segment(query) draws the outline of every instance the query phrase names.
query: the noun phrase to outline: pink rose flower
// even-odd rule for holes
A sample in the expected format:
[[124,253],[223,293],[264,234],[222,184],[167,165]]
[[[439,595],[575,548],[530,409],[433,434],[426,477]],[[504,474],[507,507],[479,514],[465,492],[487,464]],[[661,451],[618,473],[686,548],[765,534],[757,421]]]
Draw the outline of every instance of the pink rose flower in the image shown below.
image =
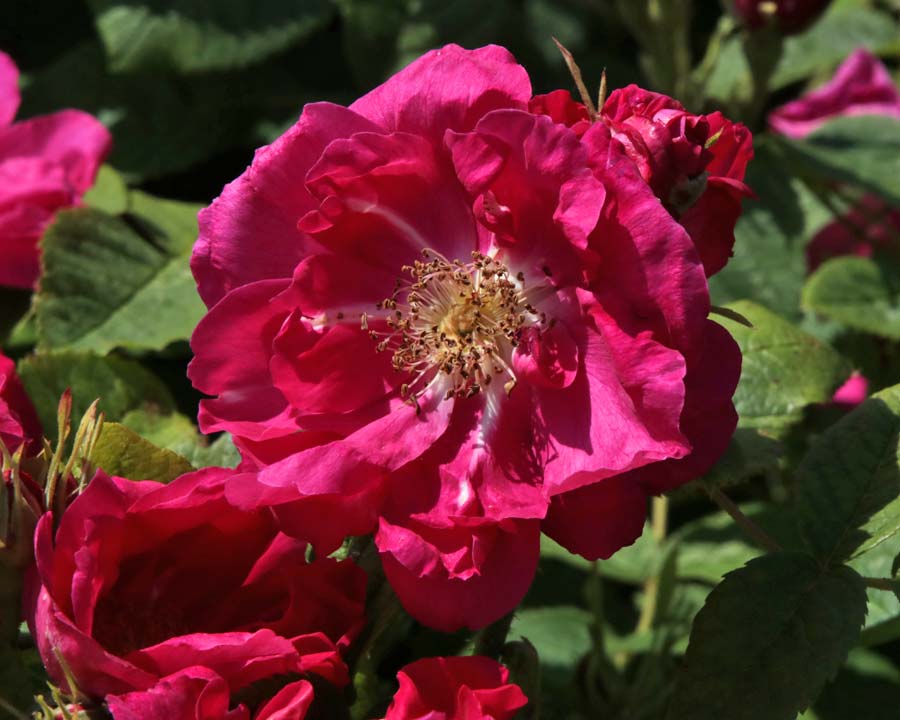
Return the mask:
[[774,22],[782,34],[787,35],[796,34],[803,31],[824,12],[832,0],[734,0],[734,9],[736,14],[747,28],[756,29],[764,26],[770,22]]
[[[642,518],[647,494],[658,486],[626,474],[661,461],[685,458],[692,450],[687,432],[697,405],[685,402],[686,378],[713,400],[730,399],[738,367],[732,341],[707,327],[709,301],[704,267],[690,238],[662,206],[623,152],[610,151],[609,129],[602,123],[576,131],[528,109],[532,89],[524,69],[498,46],[469,51],[451,45],[426,55],[348,108],[322,103],[308,105],[297,124],[255,157],[252,166],[200,215],[201,233],[191,262],[201,295],[211,309],[193,334],[190,376],[197,388],[213,397],[200,405],[203,431],[230,430],[254,476],[240,475],[227,482],[228,499],[243,508],[270,506],[287,532],[312,538],[321,554],[336,548],[344,536],[375,532],[387,576],[406,608],[422,622],[441,629],[484,626],[514,607],[528,588],[538,561],[540,529],[554,498],[577,490],[612,495],[607,511],[617,511],[619,499]],[[608,555],[640,534],[603,516],[578,518],[587,553]],[[570,534],[556,522],[547,532]]]
[[13,123],[19,105],[18,70],[10,57],[0,51],[0,257],[0,285],[31,289],[39,275],[39,238],[57,210],[77,204],[93,183],[98,169],[111,147],[111,135],[97,120],[88,114],[77,110],[67,110]]
[[845,408],[850,409],[864,402],[868,395],[869,385],[869,381],[865,376],[858,372],[853,372],[846,382],[834,392],[832,403]]
[[[741,200],[754,194],[743,181],[747,165],[753,155],[752,136],[743,124],[730,122],[719,111],[708,115],[693,115],[673,98],[630,85],[612,92],[600,110],[600,120],[608,126],[644,179],[672,216],[685,227],[697,247],[708,276],[720,271],[730,258],[734,242],[734,227],[741,212]],[[589,128],[586,109],[566,91],[559,90],[549,94],[532,98],[530,105],[533,112],[547,114],[555,121],[570,127],[580,136]]]
[[862,47],[849,55],[826,84],[772,111],[768,117],[768,123],[773,131],[795,139],[802,139],[834,117],[865,115],[884,115],[900,119],[900,92],[884,65],[873,55]]
[[476,656],[427,658],[411,663],[398,672],[399,688],[383,720],[511,720],[517,711],[528,703],[528,699],[517,685],[509,683],[509,671],[491,658]]
[[43,433],[36,411],[15,370],[15,363],[0,352],[0,440],[6,447],[9,452],[14,453],[24,442],[28,454],[35,454],[41,450]]
[[36,532],[37,582],[26,591],[30,625],[49,676],[65,689],[69,673],[80,692],[97,701],[113,694],[112,708],[128,718],[125,708],[155,707],[157,703],[181,703],[180,695],[227,708],[219,678],[231,694],[259,680],[287,674],[314,673],[335,684],[347,683],[347,671],[340,654],[364,623],[365,574],[354,565],[325,558],[309,564],[305,560],[306,543],[281,535],[268,511],[241,511],[225,502],[222,483],[233,471],[211,468],[180,477],[168,485],[106,477],[101,471],[64,513],[54,537],[52,515],[42,516]]
[[[251,714],[243,703],[230,710],[231,696],[227,682],[215,672],[203,666],[192,666],[161,679],[147,690],[135,691],[119,695],[108,695],[106,700],[108,709],[114,720],[147,720],[151,718],[170,720],[250,720]],[[314,697],[312,685],[306,680],[300,680],[287,685],[253,715],[253,720],[300,720],[305,717]]]

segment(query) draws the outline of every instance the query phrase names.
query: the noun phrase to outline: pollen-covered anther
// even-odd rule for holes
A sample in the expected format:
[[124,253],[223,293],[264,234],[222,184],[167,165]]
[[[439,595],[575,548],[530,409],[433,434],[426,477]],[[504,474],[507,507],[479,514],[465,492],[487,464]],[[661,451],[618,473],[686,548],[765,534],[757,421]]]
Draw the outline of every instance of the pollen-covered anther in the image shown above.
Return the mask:
[[[512,354],[525,328],[546,325],[548,317],[527,300],[523,285],[524,273],[512,277],[504,264],[480,252],[473,252],[471,262],[451,261],[432,251],[423,251],[423,259],[403,268],[410,279],[396,283],[393,295],[377,304],[387,328],[386,332],[370,331],[378,351],[392,350],[392,365],[396,371],[412,374],[412,378],[400,386],[401,394],[413,402],[436,377],[442,376],[448,384],[443,397],[472,397],[490,386],[494,375],[507,374],[504,388],[510,392],[517,382],[512,367]],[[363,315],[363,327],[367,329],[370,318]]]

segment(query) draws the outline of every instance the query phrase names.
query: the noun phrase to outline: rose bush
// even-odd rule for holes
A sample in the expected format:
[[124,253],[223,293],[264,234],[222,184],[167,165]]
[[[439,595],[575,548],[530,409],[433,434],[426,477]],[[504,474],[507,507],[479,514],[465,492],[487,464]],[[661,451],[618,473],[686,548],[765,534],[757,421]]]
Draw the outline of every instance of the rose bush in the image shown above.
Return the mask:
[[39,275],[39,238],[57,210],[77,204],[93,183],[98,169],[110,149],[112,138],[100,122],[86,113],[76,110],[66,110],[13,123],[20,101],[17,67],[9,56],[0,51],[0,250],[3,260],[0,264],[0,285],[31,289]]
[[528,699],[517,685],[509,683],[509,671],[493,659],[477,656],[427,658],[411,663],[400,670],[397,676],[400,686],[383,720],[502,720],[511,720],[517,711],[528,703]]
[[[739,354],[725,331],[707,320],[709,301],[703,262],[688,234],[660,203],[614,132],[604,123],[570,128],[528,108],[532,97],[528,76],[505,50],[493,46],[469,52],[452,45],[428,54],[347,108],[325,103],[308,104],[297,124],[256,156],[250,168],[203,213],[191,267],[209,311],[193,335],[190,375],[196,388],[214,397],[201,403],[201,429],[231,431],[252,474],[236,476],[227,483],[227,498],[242,508],[271,507],[287,532],[310,535],[321,553],[331,551],[345,535],[375,532],[387,576],[407,609],[425,623],[443,629],[486,624],[514,607],[532,581],[540,529],[589,557],[607,556],[639,535],[648,495],[687,480],[715,461],[736,422],[730,400],[739,370]],[[723,130],[729,161],[741,176],[750,148]],[[716,426],[709,445],[693,456],[691,441],[698,426]],[[680,154],[663,148],[675,184],[701,170],[672,168]],[[737,179],[727,192],[746,193]]]
[[[315,674],[339,685],[348,681],[341,653],[362,625],[366,575],[351,563],[324,559],[308,564],[305,559],[306,543],[280,534],[268,512],[240,511],[224,501],[223,482],[230,471],[212,468],[180,477],[168,485],[111,478],[100,472],[64,513],[54,534],[52,513],[42,516],[36,534],[37,577],[28,590],[29,623],[48,673],[62,687],[97,701],[108,697],[115,717],[151,717],[149,708],[172,708],[173,717],[193,717],[191,708],[209,705],[228,711],[234,693],[268,677]],[[279,701],[301,707],[310,691],[302,679]]]

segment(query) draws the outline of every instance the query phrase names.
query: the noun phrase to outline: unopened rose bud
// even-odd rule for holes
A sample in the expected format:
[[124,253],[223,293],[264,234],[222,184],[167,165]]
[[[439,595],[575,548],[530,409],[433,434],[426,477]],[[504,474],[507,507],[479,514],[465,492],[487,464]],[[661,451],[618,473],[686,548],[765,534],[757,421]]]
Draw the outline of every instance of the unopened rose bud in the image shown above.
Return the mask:
[[830,4],[830,0],[734,0],[734,12],[744,25],[752,30],[774,23],[780,32],[785,35],[797,34],[806,29]]

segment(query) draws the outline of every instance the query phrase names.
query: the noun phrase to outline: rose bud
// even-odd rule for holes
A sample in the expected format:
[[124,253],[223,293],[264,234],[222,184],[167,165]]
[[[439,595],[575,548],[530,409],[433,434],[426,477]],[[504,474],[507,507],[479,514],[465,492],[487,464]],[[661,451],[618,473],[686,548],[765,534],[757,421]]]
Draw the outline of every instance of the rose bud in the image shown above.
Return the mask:
[[734,0],[734,9],[737,16],[746,27],[752,29],[757,29],[772,23],[777,27],[781,34],[790,35],[802,32],[818,18],[830,4],[831,0]]
[[427,720],[440,717],[449,720],[511,720],[517,711],[528,703],[528,699],[517,685],[509,683],[509,671],[493,659],[479,656],[426,658],[409,664],[398,672],[399,688],[383,720]]

